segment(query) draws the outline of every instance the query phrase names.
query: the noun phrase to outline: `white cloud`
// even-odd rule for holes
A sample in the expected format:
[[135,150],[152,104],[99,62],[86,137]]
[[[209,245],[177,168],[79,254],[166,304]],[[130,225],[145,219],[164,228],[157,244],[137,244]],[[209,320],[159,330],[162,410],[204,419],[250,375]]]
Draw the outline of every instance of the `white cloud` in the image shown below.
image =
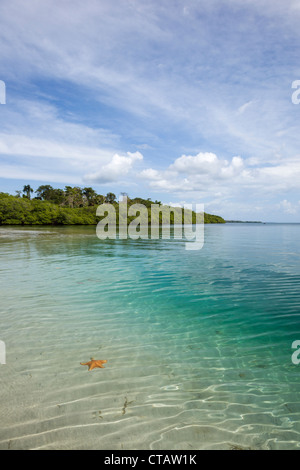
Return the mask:
[[152,168],[145,169],[138,175],[143,179],[149,182],[149,186],[153,189],[171,193],[175,191],[177,195],[182,196],[185,192],[194,193],[206,197],[214,197],[219,194],[226,198],[236,196],[244,192],[255,191],[256,194],[274,194],[294,188],[300,189],[300,160],[295,159],[285,160],[271,166],[270,164],[263,166],[253,166],[254,160],[248,161],[239,156],[235,156],[230,160],[219,158],[215,153],[199,153],[194,156],[190,156],[183,155],[176,160],[164,170],[159,171]]
[[248,108],[252,105],[253,101],[250,101],[243,104],[243,105],[238,108],[237,114],[239,115],[243,114],[246,110]]
[[216,178],[230,178],[241,173],[244,167],[244,164],[242,158],[238,156],[232,158],[231,162],[225,159],[222,160],[212,153],[200,153],[195,156],[188,156],[184,155],[175,160],[174,164],[170,165],[169,169],[175,171],[180,174],[212,176]]
[[215,172],[216,168],[218,165],[219,161],[216,155],[212,153],[200,153],[195,156],[188,156],[184,155],[175,160],[174,164],[171,165],[169,169],[185,173],[192,174],[196,172],[210,173]]
[[[20,80],[33,77],[68,81],[93,91],[95,100],[100,100],[139,115],[152,116],[153,110],[164,112],[171,120],[187,121],[190,127],[203,135],[219,133],[219,140],[230,142],[234,139],[253,148],[257,145],[265,147],[272,146],[274,141],[273,123],[268,118],[273,115],[280,122],[283,97],[278,95],[278,85],[269,80],[266,88],[263,64],[254,62],[261,57],[276,37],[273,28],[269,27],[265,32],[252,21],[256,14],[272,18],[276,26],[276,19],[284,19],[296,25],[296,18],[292,18],[289,9],[295,2],[286,0],[287,7],[282,8],[278,2],[272,2],[272,7],[265,5],[263,9],[259,7],[257,2],[248,2],[253,16],[243,17],[243,29],[233,17],[232,31],[220,31],[220,43],[214,32],[220,22],[219,7],[221,2],[217,1],[186,6],[184,0],[172,9],[153,1],[141,4],[135,0],[125,4],[117,0],[111,5],[91,0],[87,6],[75,0],[72,4],[46,0],[41,4],[34,2],[26,2],[26,8],[20,0],[0,5],[2,48],[2,67]],[[269,109],[257,100],[262,94],[272,102]],[[242,0],[235,0],[233,12],[242,13]],[[186,16],[177,15],[183,11],[188,12],[190,35],[181,35],[187,30]],[[230,78],[233,70],[237,75],[233,88]],[[246,111],[256,99],[256,106],[252,106],[248,121]],[[222,95],[216,101],[216,90]],[[222,78],[223,74],[230,79],[225,82]],[[212,23],[206,23],[212,16]],[[202,17],[198,14],[201,8]]]
[[88,163],[92,161],[96,162],[100,160],[106,160],[111,156],[111,152],[107,150],[103,150],[95,147],[72,145],[62,142],[38,138],[27,137],[26,135],[10,134],[11,135],[0,133],[0,154],[14,156],[26,156],[44,158],[53,158],[75,160],[79,160]]
[[140,173],[140,175],[141,177],[146,179],[149,180],[155,180],[160,178],[160,175],[159,171],[151,168],[149,168],[144,170]]
[[0,134],[0,173],[2,178],[13,178],[57,182],[68,182],[68,184],[81,184],[84,172],[95,172],[95,169],[109,163],[119,146],[119,140],[118,136],[102,128],[93,128],[84,124],[61,118],[58,110],[55,106],[41,102],[25,100],[13,101],[1,111],[2,127]]
[[165,170],[159,171],[152,168],[146,169],[141,172],[139,176],[144,179],[149,180],[151,188],[161,189],[167,191],[193,191],[207,188],[209,191],[208,185],[214,188],[218,182],[234,178],[244,174],[245,170],[243,159],[238,156],[233,157],[230,163],[227,159],[221,159],[212,153],[199,153],[195,156],[190,156],[183,155],[175,160],[173,164],[169,165]]
[[103,166],[100,171],[99,171],[94,174],[89,174],[85,175],[83,179],[91,183],[102,183],[115,182],[119,180],[120,178],[124,178],[132,168],[135,162],[143,160],[143,155],[139,152],[132,153],[127,151],[127,156],[124,156],[116,154],[112,157],[111,161],[108,164]]
[[[42,181],[52,183],[58,183],[62,185],[70,184],[71,185],[77,185],[80,181],[76,172],[74,172],[74,169],[69,166],[65,168],[61,165],[56,166],[50,165],[46,167],[40,168],[33,164],[29,165],[26,161],[26,165],[21,164],[15,165],[11,164],[7,164],[0,162],[0,172],[1,178],[16,180],[29,181]],[[68,176],[66,173],[68,168]]]
[[[16,0],[0,3],[1,28],[0,32],[1,50],[0,64],[7,87],[7,104],[1,107],[0,134],[1,176],[5,178],[26,178],[80,183],[83,177],[92,182],[118,182],[121,177],[126,185],[136,183],[132,177],[142,159],[125,151],[139,148],[145,155],[144,170],[139,173],[140,189],[173,194],[181,199],[200,194],[214,201],[219,192],[223,198],[240,200],[246,193],[251,200],[254,193],[267,197],[278,192],[276,203],[292,199],[284,191],[299,190],[300,173],[299,154],[299,108],[291,103],[291,82],[299,78],[296,54],[300,36],[298,0],[238,0],[199,2],[177,1],[172,9],[163,3],[152,0],[141,2],[136,0],[107,2],[90,0],[87,5],[77,0],[72,2]],[[205,148],[212,152],[196,152]]]
[[277,205],[278,209],[283,211],[284,213],[291,214],[295,214],[299,213],[300,206],[299,203],[292,203],[289,201],[285,199],[286,200],[283,200]]

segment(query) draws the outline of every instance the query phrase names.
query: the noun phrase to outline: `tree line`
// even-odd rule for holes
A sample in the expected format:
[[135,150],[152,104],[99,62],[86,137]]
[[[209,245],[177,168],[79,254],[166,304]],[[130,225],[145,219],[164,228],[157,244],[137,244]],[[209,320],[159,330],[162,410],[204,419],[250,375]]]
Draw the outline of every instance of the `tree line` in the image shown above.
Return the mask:
[[[91,187],[85,187],[85,188],[66,186],[64,190],[59,188],[54,188],[50,185],[41,185],[36,189],[34,199],[46,201],[63,206],[74,208],[99,205],[105,202],[108,203],[112,203],[116,202],[116,196],[114,193],[110,192],[105,195],[100,195]],[[31,200],[34,192],[33,188],[29,185],[24,185],[23,191],[20,190],[16,191],[16,197],[22,197]]]
[[[116,195],[110,191],[105,195],[99,195],[92,187],[85,187],[85,188],[66,186],[64,190],[54,188],[50,185],[40,185],[35,192],[30,185],[24,185],[22,192],[17,190],[15,196],[6,193],[0,192],[0,225],[96,225],[101,219],[96,214],[96,207],[104,203],[109,203],[114,205],[117,216],[119,211],[119,206]],[[149,198],[145,199],[139,197],[131,198],[125,193],[120,193],[127,198],[128,207],[134,204],[142,204],[147,207],[149,216],[147,221],[151,222],[151,204],[158,204],[166,208],[160,201],[153,201]],[[205,213],[204,216],[204,223],[226,223],[222,217]],[[170,224],[174,223],[174,215],[171,211],[170,216]],[[128,216],[127,222],[129,223],[135,218]],[[195,223],[197,214],[193,213],[193,223]]]

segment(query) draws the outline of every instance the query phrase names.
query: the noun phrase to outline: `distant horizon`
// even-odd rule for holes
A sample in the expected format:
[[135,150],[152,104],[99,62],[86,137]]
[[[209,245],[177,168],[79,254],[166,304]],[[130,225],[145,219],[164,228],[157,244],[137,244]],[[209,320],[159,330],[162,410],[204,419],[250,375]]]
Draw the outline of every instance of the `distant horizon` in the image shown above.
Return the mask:
[[[224,218],[222,214],[213,214],[218,216],[223,217],[226,223],[231,223],[256,224],[300,224],[300,222],[292,221],[276,221],[254,220],[249,220],[235,219],[227,218],[229,219]],[[142,196],[136,195],[132,196],[128,195],[131,199],[138,198]],[[104,191],[102,195],[106,195],[109,191],[106,187],[107,192],[105,192]],[[12,196],[17,196],[17,194],[7,192]],[[170,206],[168,203],[161,201],[162,204]],[[32,198],[36,197],[33,195],[37,192],[33,191],[31,199]],[[122,193],[117,193],[116,195],[118,200],[118,198],[121,194]],[[81,189],[83,189],[84,185],[76,185],[79,187],[83,186],[82,187]],[[56,189],[64,189],[64,187],[59,187],[61,188],[53,188]],[[0,193],[6,192],[1,190],[0,189]],[[70,185],[71,187],[75,187],[75,185]],[[148,197],[144,197],[143,199],[148,199]],[[180,205],[183,207],[184,204]],[[204,207],[204,211],[207,212],[205,209]],[[20,192],[22,191],[21,189]]]

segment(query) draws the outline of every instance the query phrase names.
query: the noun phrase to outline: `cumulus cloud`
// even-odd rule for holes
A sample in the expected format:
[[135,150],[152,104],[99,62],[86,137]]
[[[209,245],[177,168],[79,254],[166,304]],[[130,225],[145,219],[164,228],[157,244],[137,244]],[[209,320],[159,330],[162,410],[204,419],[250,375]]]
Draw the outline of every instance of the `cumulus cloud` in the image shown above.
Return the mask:
[[242,158],[237,156],[233,158],[231,162],[225,159],[223,160],[219,158],[213,153],[199,153],[195,156],[188,156],[184,155],[174,161],[176,162],[168,168],[179,173],[183,173],[193,175],[197,174],[202,175],[210,175],[222,178],[229,178],[241,172],[244,166]]
[[190,155],[183,155],[176,160],[164,170],[159,171],[152,168],[145,169],[138,175],[143,179],[148,182],[149,186],[154,189],[166,192],[175,192],[180,195],[186,192],[197,192],[207,196],[215,197],[215,193],[223,196],[230,197],[242,191],[254,191],[257,193],[275,193],[279,191],[285,191],[292,188],[300,188],[300,161],[297,159],[288,159],[277,162],[272,165],[268,164],[259,166],[257,165],[253,166],[254,160],[248,160],[238,156],[234,156],[230,160],[218,157],[215,153],[199,153],[194,156]]
[[199,153],[194,156],[190,156],[183,155],[175,160],[166,170],[160,171],[150,168],[144,170],[140,173],[140,177],[147,180],[152,188],[159,188],[168,191],[176,189],[179,191],[187,190],[192,191],[203,188],[209,182],[213,183],[214,187],[217,181],[232,179],[245,173],[245,168],[243,159],[238,156],[233,157],[231,161],[219,158],[215,153],[206,153]]
[[83,179],[88,182],[93,183],[103,183],[115,182],[127,175],[132,168],[135,162],[143,160],[143,155],[139,152],[132,153],[127,151],[127,156],[117,155],[119,154],[114,154],[110,162],[102,167],[100,171],[99,171],[94,174],[89,174],[85,175]]
[[160,179],[160,175],[159,171],[151,168],[149,168],[144,170],[140,173],[140,175],[143,179],[144,178],[148,180],[153,180]]
[[293,203],[285,199],[284,199],[277,205],[278,209],[283,211],[284,213],[291,214],[295,214],[299,213],[300,207],[300,201],[297,202],[299,203]]
[[174,163],[169,168],[178,172],[182,172],[192,174],[196,171],[197,172],[209,173],[214,172],[219,161],[216,155],[212,153],[200,153],[195,156],[188,156],[184,155],[176,159]]

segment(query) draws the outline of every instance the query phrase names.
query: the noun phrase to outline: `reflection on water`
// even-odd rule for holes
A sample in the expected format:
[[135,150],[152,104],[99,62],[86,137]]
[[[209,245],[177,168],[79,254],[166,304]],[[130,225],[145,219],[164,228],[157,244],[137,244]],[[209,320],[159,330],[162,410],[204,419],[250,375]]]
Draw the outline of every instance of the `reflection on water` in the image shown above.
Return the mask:
[[[0,393],[0,449],[219,449],[242,448],[265,449],[299,449],[300,424],[299,383],[300,366],[291,363],[292,342],[300,338],[299,315],[300,309],[299,225],[233,225],[205,226],[205,244],[202,250],[188,252],[182,240],[98,240],[93,227],[0,228],[0,294],[0,339],[6,343],[6,365],[0,365],[1,388]],[[89,361],[91,357],[108,360],[105,368],[89,371],[79,363]]]

